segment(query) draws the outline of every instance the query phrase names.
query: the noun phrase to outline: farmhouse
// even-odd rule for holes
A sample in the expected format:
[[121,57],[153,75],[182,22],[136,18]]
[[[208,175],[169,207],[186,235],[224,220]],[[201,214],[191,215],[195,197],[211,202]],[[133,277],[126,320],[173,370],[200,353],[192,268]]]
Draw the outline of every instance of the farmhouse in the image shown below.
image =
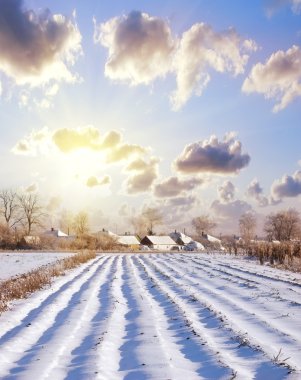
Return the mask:
[[139,249],[140,243],[140,242],[136,236],[132,235],[126,235],[122,236],[118,236],[117,239],[118,243],[119,243],[125,246],[129,247],[129,248],[134,250]]
[[51,228],[51,230],[45,231],[43,235],[53,237],[60,238],[64,237],[63,238],[69,237],[69,235],[65,233],[58,229]]
[[152,236],[146,236],[141,240],[141,244],[149,247],[152,249],[160,250],[164,251],[175,250],[179,250],[179,245],[169,236],[156,236],[150,235]]
[[169,236],[178,244],[182,246],[190,243],[190,242],[194,240],[192,238],[188,236],[183,233],[182,233],[175,231],[176,232],[172,232]]

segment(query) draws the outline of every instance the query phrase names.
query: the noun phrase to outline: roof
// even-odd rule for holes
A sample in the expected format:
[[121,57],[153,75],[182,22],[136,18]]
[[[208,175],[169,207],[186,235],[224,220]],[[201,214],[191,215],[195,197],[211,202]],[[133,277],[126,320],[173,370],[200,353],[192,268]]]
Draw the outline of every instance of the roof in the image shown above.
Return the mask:
[[182,239],[180,240],[184,243],[182,244],[187,244],[191,242],[193,240],[192,238],[188,236],[183,233],[178,232],[174,232],[170,234],[170,236],[174,241],[178,241],[178,239]]
[[120,244],[129,245],[139,245],[140,243],[136,236],[130,235],[126,235],[124,236],[120,236],[118,237],[118,241]]
[[68,237],[69,235],[65,233],[58,229],[52,229],[48,231],[45,231],[44,235],[48,235],[56,237]]
[[154,245],[177,245],[173,239],[169,236],[160,236],[153,235],[149,236],[146,236],[150,242]]
[[205,237],[208,241],[212,242],[216,242],[221,243],[221,240],[215,237],[208,234],[206,234],[202,236]]

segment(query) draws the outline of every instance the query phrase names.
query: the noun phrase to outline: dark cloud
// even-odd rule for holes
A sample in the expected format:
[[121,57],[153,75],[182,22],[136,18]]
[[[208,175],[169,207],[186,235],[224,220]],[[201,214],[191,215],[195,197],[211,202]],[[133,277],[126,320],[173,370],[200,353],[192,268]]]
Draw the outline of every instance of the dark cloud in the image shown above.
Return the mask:
[[76,25],[70,20],[61,15],[54,15],[48,10],[38,14],[31,10],[26,10],[23,5],[23,1],[19,0],[0,0],[0,69],[9,76],[15,79],[18,84],[30,83],[32,85],[46,82],[51,79],[65,79],[71,81],[74,79],[72,75],[67,68],[66,62],[72,64],[75,58],[81,50],[81,37]]
[[288,175],[283,176],[280,180],[277,180],[273,183],[271,192],[273,196],[277,199],[281,199],[285,197],[296,197],[300,195],[301,193],[301,170],[297,170],[292,176]]
[[242,153],[240,141],[236,140],[233,134],[229,134],[225,136],[223,141],[219,141],[216,136],[212,136],[207,140],[194,143],[187,145],[181,155],[175,160],[175,167],[179,172],[187,174],[192,173],[212,173],[221,174],[238,173],[240,170],[248,165],[250,161],[250,155]]
[[200,179],[196,178],[184,179],[180,179],[177,177],[171,177],[167,179],[156,185],[154,189],[154,194],[156,197],[163,198],[174,197],[179,196],[182,192],[186,191],[190,191],[194,189],[196,187],[202,184],[204,182]]

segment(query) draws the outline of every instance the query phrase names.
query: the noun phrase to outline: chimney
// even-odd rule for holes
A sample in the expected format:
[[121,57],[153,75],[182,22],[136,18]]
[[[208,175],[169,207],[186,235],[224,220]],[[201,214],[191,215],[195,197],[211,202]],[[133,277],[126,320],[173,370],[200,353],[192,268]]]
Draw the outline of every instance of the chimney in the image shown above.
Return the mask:
[[52,233],[54,230],[54,228],[52,226],[51,229]]

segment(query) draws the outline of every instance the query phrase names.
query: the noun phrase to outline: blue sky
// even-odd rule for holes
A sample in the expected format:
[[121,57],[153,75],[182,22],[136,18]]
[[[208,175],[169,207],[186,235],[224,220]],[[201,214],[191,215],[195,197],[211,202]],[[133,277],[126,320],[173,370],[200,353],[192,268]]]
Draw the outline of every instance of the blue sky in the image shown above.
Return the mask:
[[165,215],[166,226],[172,228],[188,227],[193,216],[209,213],[218,223],[217,232],[237,232],[239,216],[245,211],[256,212],[260,221],[268,213],[293,206],[300,212],[301,177],[300,118],[301,76],[301,0],[263,1],[179,1],[124,1],[104,2],[18,1],[0,0],[0,68],[1,188],[16,188],[25,191],[37,191],[52,215],[52,220],[58,220],[63,209],[89,210],[93,230],[118,225],[120,230],[127,228],[129,218],[149,206],[160,208]]

